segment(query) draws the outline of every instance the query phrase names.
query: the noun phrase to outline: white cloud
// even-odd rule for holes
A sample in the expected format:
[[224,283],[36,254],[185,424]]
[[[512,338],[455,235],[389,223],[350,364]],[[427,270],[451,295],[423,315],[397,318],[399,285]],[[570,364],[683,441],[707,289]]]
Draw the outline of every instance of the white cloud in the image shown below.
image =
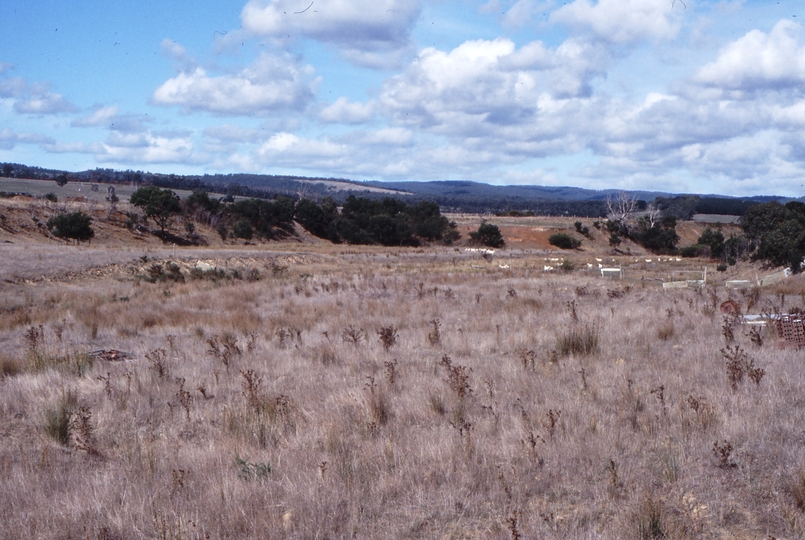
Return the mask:
[[219,141],[230,142],[255,142],[260,139],[262,134],[260,130],[250,129],[230,124],[226,124],[219,126],[206,128],[203,133],[205,137],[215,139]]
[[0,149],[5,150],[10,150],[14,148],[16,144],[20,143],[27,144],[51,144],[55,142],[53,139],[44,135],[32,133],[18,133],[9,128],[0,129]]
[[119,106],[109,106],[107,107],[99,107],[90,115],[74,119],[71,123],[71,126],[76,127],[85,127],[108,126],[114,117],[116,117],[119,113]]
[[92,150],[96,152],[95,159],[100,162],[107,163],[144,163],[148,164],[169,163],[198,163],[202,160],[194,155],[192,141],[187,137],[173,137],[157,135],[150,132],[135,134],[124,134],[113,132],[105,142],[94,146]]
[[[19,114],[38,115],[55,114],[74,111],[76,107],[60,94],[50,91],[50,85],[46,83],[36,83],[30,84],[24,79],[20,77],[11,77],[9,78],[0,78],[0,98],[12,99],[13,103],[13,110]],[[3,64],[0,70],[0,77],[12,66],[8,64]]]
[[329,158],[338,157],[344,154],[345,146],[325,140],[321,141],[319,140],[302,138],[290,133],[278,133],[269,138],[269,140],[262,144],[257,151],[257,155],[264,157],[279,158],[283,161],[287,161],[290,157],[297,158],[301,157],[308,158]]
[[180,72],[190,72],[195,70],[197,66],[197,62],[188,52],[183,46],[175,41],[166,38],[160,43],[160,47],[163,53],[174,61],[176,70]]
[[374,105],[371,103],[353,103],[344,97],[340,97],[332,104],[324,108],[319,115],[320,120],[329,123],[356,124],[363,123],[371,119],[374,114]]
[[800,25],[787,20],[782,20],[777,23],[769,34],[754,29],[723,48],[715,61],[707,64],[698,70],[693,81],[703,85],[732,90],[750,92],[763,89],[770,90],[794,89],[801,91],[805,78],[805,46],[800,45],[795,36],[801,29]]
[[680,28],[679,18],[682,12],[681,1],[676,6],[669,0],[599,0],[594,4],[589,0],[576,0],[551,13],[550,21],[567,25],[578,30],[589,30],[602,39],[616,43],[631,43],[642,39],[659,40],[669,40],[675,38]]
[[283,40],[289,37],[303,36],[333,45],[348,60],[356,64],[371,67],[384,67],[397,64],[410,49],[410,32],[420,13],[419,0],[317,0],[311,3],[307,0],[250,0],[242,10],[241,17],[243,28],[250,32]]
[[557,104],[555,99],[582,98],[590,94],[589,80],[601,72],[607,60],[588,43],[569,40],[554,51],[536,41],[517,50],[513,42],[502,37],[492,41],[480,40],[466,42],[448,53],[431,48],[423,50],[416,61],[402,74],[386,80],[380,95],[380,102],[402,125],[415,126],[435,132],[463,137],[490,137],[509,126],[532,126],[533,133],[544,132],[549,125],[543,118],[556,116],[551,109],[568,111],[566,103]]
[[308,66],[298,66],[289,54],[272,55],[267,53],[261,55],[253,65],[235,74],[216,76],[210,76],[200,67],[191,73],[181,73],[162,84],[153,94],[152,101],[157,105],[182,107],[186,112],[205,111],[219,115],[264,115],[273,111],[286,110],[302,111],[313,98],[312,68]]

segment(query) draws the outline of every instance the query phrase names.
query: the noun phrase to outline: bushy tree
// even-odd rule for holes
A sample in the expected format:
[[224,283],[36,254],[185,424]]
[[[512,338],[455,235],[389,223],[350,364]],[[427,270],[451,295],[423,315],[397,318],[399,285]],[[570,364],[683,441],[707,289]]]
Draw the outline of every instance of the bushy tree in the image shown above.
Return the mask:
[[152,219],[159,228],[164,240],[165,230],[172,224],[174,217],[182,211],[182,207],[179,197],[171,189],[162,189],[152,186],[138,188],[131,196],[130,201],[132,205],[142,208],[147,218]]
[[676,222],[676,218],[672,216],[665,216],[660,222],[650,225],[649,221],[644,218],[639,218],[636,230],[630,232],[630,237],[642,246],[655,253],[670,253],[675,251],[679,238],[675,230]]
[[232,235],[237,238],[241,238],[247,240],[252,240],[254,233],[254,231],[250,223],[247,219],[241,219],[233,225],[232,230]]
[[76,240],[77,243],[91,240],[94,236],[94,231],[91,226],[92,218],[88,215],[80,211],[75,212],[59,214],[49,219],[47,223],[48,228],[54,236],[61,238]]
[[505,242],[497,225],[486,223],[482,223],[478,230],[470,233],[470,238],[486,246],[495,248],[503,246]]
[[[805,255],[805,204],[798,201],[791,201],[785,205],[775,202],[764,203],[753,206],[746,211],[740,222],[743,229],[752,246],[756,248],[752,256],[754,260],[765,260],[777,266],[789,265],[795,273],[801,271],[801,264]],[[725,245],[732,251],[733,241],[728,241]]]
[[710,251],[711,257],[715,259],[722,259],[725,253],[725,241],[723,233],[720,231],[707,227],[699,238],[697,244],[710,247]]

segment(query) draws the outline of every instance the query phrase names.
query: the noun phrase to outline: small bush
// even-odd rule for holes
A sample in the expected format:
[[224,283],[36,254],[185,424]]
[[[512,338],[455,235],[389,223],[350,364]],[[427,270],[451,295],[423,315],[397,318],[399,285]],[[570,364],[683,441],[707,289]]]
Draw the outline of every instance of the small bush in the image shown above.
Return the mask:
[[561,249],[578,249],[581,245],[581,241],[567,234],[563,233],[557,233],[549,236],[549,243]]

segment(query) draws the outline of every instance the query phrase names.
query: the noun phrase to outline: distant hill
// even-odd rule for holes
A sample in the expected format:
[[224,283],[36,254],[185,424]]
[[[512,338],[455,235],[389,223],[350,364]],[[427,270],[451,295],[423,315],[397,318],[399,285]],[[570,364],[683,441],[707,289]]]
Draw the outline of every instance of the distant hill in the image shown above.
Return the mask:
[[[494,185],[470,181],[409,181],[387,182],[376,181],[360,182],[347,179],[254,174],[176,175],[127,170],[98,169],[75,172],[42,168],[12,163],[0,163],[0,175],[10,178],[53,179],[63,175],[70,181],[138,185],[154,185],[173,189],[214,191],[231,195],[264,198],[283,196],[317,199],[330,197],[342,204],[349,195],[372,198],[401,197],[410,202],[433,199],[445,212],[486,213],[523,212],[543,215],[593,217],[604,217],[606,213],[606,198],[622,190],[595,190],[565,186]],[[627,191],[627,195],[649,203],[659,197],[664,199],[699,198],[695,203],[688,201],[690,212],[741,215],[747,207],[760,202],[789,199],[773,196],[761,196],[734,198],[716,195],[683,195],[650,191]]]

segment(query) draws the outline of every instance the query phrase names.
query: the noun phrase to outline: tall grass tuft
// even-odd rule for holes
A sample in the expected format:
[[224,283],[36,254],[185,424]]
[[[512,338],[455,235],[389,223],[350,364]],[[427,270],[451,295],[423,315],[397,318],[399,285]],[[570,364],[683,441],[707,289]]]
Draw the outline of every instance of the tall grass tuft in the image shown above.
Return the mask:
[[572,355],[583,356],[588,356],[597,353],[599,349],[600,335],[599,329],[594,325],[588,325],[581,326],[574,325],[566,332],[558,335],[556,341],[556,349],[561,356],[568,356]]

